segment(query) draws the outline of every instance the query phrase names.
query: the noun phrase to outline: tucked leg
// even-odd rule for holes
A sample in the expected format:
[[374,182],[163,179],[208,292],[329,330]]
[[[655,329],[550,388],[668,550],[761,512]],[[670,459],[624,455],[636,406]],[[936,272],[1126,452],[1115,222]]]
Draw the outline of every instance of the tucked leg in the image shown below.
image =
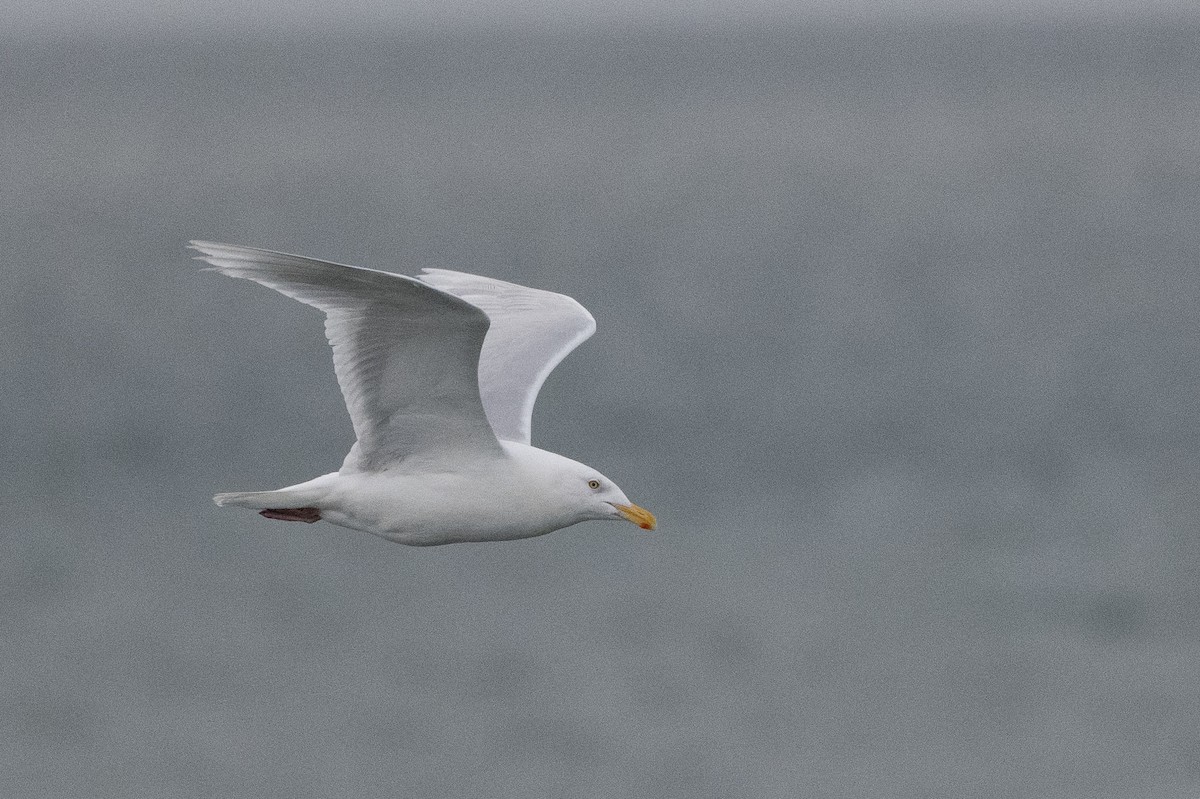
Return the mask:
[[304,507],[300,508],[270,509],[259,510],[259,514],[267,518],[286,521],[295,521],[309,523],[314,523],[321,520],[320,509],[315,507]]

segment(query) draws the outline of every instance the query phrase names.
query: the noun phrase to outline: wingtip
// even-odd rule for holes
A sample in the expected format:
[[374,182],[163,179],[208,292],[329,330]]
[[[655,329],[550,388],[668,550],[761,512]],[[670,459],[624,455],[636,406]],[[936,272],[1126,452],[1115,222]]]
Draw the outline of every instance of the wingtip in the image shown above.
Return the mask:
[[220,267],[215,263],[213,259],[219,256],[219,249],[222,245],[212,242],[200,240],[190,240],[187,245],[187,249],[200,253],[197,255],[193,255],[191,259],[209,264],[209,266],[201,268],[200,271],[222,271]]
[[253,261],[255,254],[278,255],[278,253],[241,246],[202,240],[192,240],[188,242],[187,248],[199,253],[192,258],[212,265],[200,271],[216,271],[231,275],[230,269],[240,266],[244,262]]
[[190,240],[185,248],[201,254],[192,256],[194,260],[207,260],[213,257],[219,256],[222,250],[228,250],[230,245],[223,245],[218,243],[200,240]]
[[202,240],[192,240],[187,243],[187,248],[213,256],[244,257],[255,254],[276,255],[284,255],[286,254],[254,247]]

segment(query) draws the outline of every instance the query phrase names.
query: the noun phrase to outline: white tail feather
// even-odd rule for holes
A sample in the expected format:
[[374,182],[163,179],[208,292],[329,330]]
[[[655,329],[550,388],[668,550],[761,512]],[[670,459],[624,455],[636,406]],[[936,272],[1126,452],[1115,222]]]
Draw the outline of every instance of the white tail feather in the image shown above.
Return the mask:
[[219,493],[212,498],[218,506],[233,506],[257,509],[280,509],[323,506],[329,495],[330,488],[338,478],[337,473],[330,473],[306,482],[271,491]]
[[220,493],[214,496],[213,501],[219,506],[233,506],[260,509],[297,507],[299,498],[292,492],[285,490],[277,491]]

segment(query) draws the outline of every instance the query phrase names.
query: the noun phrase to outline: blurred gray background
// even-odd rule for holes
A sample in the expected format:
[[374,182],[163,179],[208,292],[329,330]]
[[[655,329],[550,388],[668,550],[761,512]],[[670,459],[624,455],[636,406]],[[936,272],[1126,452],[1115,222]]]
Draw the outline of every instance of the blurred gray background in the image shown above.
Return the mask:
[[[912,15],[899,2],[874,15],[737,13],[733,4],[691,17],[665,2],[620,24],[622,6],[566,6],[579,16],[533,24],[544,4],[475,20],[369,13],[335,25],[317,10],[172,16],[128,1],[102,19],[94,6],[64,4],[39,15],[9,7],[0,63],[3,441],[6,450],[0,571],[0,794],[4,797],[1185,797],[1200,796],[1200,502],[1200,320],[1200,17],[1119,14]],[[199,272],[182,248],[190,237],[257,245],[407,273],[438,265],[570,293],[592,309],[601,329],[550,377],[534,418],[535,443],[596,465],[661,519],[657,533],[595,522],[527,542],[412,549],[326,525],[284,524],[211,505],[212,492],[280,487],[336,468],[352,440],[317,313],[265,289]]]

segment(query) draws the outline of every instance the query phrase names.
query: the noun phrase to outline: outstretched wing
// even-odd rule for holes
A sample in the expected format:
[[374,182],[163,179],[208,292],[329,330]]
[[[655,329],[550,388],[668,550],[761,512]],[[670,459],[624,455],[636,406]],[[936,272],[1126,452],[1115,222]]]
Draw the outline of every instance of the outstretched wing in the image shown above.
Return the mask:
[[491,327],[484,342],[478,368],[480,392],[487,417],[497,438],[530,444],[532,411],[540,388],[554,367],[571,351],[595,332],[595,321],[586,309],[572,298],[551,292],[533,289],[498,280],[442,269],[425,269],[420,277],[425,283],[454,295],[482,309],[491,320]]
[[222,274],[255,281],[326,313],[326,335],[332,347],[336,374],[358,439],[343,463],[342,472],[379,471],[413,456],[436,460],[449,453],[502,453],[486,417],[479,390],[478,359],[490,323],[485,313],[470,303],[410,277],[253,248],[195,241],[189,245]]

